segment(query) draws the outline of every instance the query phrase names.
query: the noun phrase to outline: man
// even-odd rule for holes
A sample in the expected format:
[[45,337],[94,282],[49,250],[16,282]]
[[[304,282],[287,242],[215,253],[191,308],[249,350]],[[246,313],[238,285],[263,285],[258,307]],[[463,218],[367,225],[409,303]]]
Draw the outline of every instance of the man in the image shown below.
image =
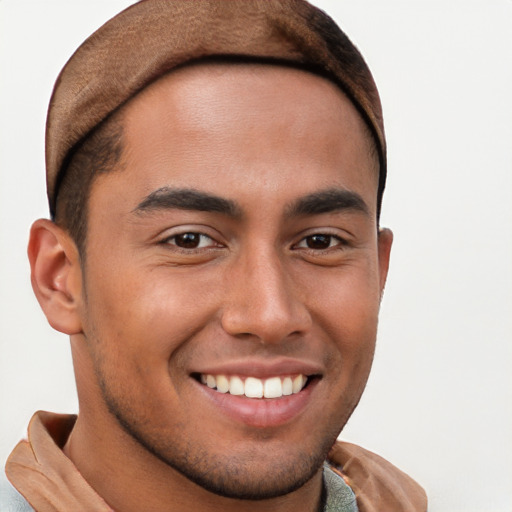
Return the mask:
[[375,343],[378,311],[387,273],[392,235],[378,223],[385,178],[385,142],[379,98],[370,72],[355,47],[327,16],[303,1],[189,1],[143,0],[108,22],[79,47],[58,78],[49,108],[47,128],[47,187],[52,220],[39,219],[32,227],[29,246],[33,289],[52,327],[70,335],[80,408],[78,417],[38,412],[29,425],[29,439],[17,445],[6,465],[7,476],[25,499],[20,505],[40,511],[290,510],[311,511],[426,511],[425,493],[415,482],[375,454],[335,440],[360,399],[370,370]]

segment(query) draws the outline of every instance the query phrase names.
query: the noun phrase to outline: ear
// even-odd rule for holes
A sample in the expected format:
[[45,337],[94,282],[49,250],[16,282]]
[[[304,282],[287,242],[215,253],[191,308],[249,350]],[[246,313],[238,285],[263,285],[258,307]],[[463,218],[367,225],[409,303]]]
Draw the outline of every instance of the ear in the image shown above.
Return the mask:
[[55,329],[66,334],[76,334],[82,331],[80,312],[82,301],[82,275],[79,254],[75,244],[68,233],[47,219],[39,219],[32,225],[28,248],[28,253],[31,269],[31,281],[34,292],[39,303],[51,326]]
[[390,256],[391,249],[393,240],[393,234],[391,230],[386,228],[380,228],[378,235],[378,246],[379,268],[380,291],[382,296],[384,289],[386,281],[389,268]]

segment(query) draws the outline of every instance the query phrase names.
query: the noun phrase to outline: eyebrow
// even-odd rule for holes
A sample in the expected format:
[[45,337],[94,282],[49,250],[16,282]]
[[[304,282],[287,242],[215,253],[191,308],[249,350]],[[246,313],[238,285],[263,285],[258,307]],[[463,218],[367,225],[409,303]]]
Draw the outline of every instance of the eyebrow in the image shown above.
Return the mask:
[[286,216],[290,217],[304,215],[314,215],[344,211],[349,210],[369,215],[369,209],[367,205],[360,195],[352,191],[339,188],[329,188],[311,194],[301,198],[295,202],[287,209]]
[[[163,187],[154,191],[144,198],[132,212],[139,214],[148,213],[155,211],[169,209],[177,209],[201,211],[219,213],[234,218],[239,218],[243,217],[241,209],[234,201],[194,189]],[[299,199],[286,208],[285,217],[291,217],[305,215],[315,215],[350,210],[370,215],[368,207],[360,195],[352,191],[338,188],[329,188],[305,196]]]
[[192,189],[180,189],[168,187],[163,187],[156,190],[143,199],[133,211],[135,213],[147,213],[160,210],[173,209],[191,210],[209,212],[220,213],[234,218],[238,218],[242,216],[242,212],[236,203],[230,200],[208,193]]

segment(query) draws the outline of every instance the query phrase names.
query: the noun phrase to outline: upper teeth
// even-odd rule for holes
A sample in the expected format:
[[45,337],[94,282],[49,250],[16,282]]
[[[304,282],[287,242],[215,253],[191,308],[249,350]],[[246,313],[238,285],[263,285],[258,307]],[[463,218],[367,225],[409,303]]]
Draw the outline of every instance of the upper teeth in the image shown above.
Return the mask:
[[307,376],[300,374],[294,377],[290,376],[284,377],[274,377],[263,380],[255,377],[248,377],[244,380],[237,376],[216,375],[206,374],[201,374],[201,382],[211,388],[223,393],[229,393],[233,395],[244,395],[251,398],[277,398],[297,393],[301,391],[307,382]]

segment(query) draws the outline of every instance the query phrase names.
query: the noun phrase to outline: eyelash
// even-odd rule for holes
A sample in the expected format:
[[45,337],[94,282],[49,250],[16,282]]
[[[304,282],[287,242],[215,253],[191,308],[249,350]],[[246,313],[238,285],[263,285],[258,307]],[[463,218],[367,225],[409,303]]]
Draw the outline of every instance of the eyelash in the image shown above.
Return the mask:
[[[211,237],[203,233],[191,231],[185,231],[187,232],[178,233],[164,239],[161,243],[165,245],[172,245],[183,251],[189,252],[207,249],[213,247],[219,247],[220,245]],[[196,247],[183,247],[177,244],[175,240],[181,237],[187,237],[187,236],[191,237],[192,240],[194,237],[199,237],[199,245]],[[201,247],[201,245],[206,240],[210,242],[205,246]],[[194,243],[193,239],[191,243]],[[170,242],[174,241],[174,243]]]
[[[302,248],[314,252],[331,250],[340,247],[347,246],[348,242],[344,239],[336,235],[329,233],[321,233],[314,233],[306,236],[301,239],[294,247]],[[327,239],[328,243],[328,247],[319,248],[311,247],[306,245],[301,247],[301,244],[308,244],[308,241],[311,241],[316,238],[319,239]],[[331,245],[334,240],[336,243],[335,245]]]
[[[162,240],[162,245],[171,245],[184,252],[193,252],[222,246],[211,237],[201,232],[189,231],[175,234]],[[313,233],[302,238],[298,243],[293,245],[291,249],[304,249],[315,253],[328,251],[339,247],[343,247],[348,245],[347,241],[340,237],[330,233],[321,232],[319,233]],[[180,237],[189,237],[192,245],[188,247],[179,245],[176,240]],[[311,247],[309,243],[315,243],[315,240],[321,244],[327,242],[327,247]],[[184,242],[186,246],[187,242],[185,238]],[[193,246],[195,242],[198,246]],[[333,240],[335,243],[333,246]]]

